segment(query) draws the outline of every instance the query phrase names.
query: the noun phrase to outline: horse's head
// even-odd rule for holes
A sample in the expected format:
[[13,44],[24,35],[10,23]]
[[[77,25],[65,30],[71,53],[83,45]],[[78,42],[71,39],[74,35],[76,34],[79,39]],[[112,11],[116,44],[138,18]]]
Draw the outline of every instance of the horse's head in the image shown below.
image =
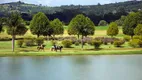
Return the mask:
[[63,46],[60,46],[60,48],[63,48]]

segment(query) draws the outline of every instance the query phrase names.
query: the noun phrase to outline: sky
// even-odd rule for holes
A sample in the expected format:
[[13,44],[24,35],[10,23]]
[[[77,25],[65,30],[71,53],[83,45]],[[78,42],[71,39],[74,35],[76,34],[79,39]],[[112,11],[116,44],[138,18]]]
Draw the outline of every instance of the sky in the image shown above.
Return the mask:
[[[119,2],[123,2],[128,0],[19,0],[26,3],[35,4],[40,4],[50,6],[54,6],[67,5],[73,4],[74,5],[95,5],[99,3],[101,4],[105,4]],[[4,3],[13,2],[20,1],[18,0],[0,0],[0,3]]]

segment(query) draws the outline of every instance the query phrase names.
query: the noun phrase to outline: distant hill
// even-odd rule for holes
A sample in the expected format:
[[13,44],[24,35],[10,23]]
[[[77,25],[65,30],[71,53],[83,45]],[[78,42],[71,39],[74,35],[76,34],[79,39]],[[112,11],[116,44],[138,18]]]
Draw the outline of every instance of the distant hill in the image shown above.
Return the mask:
[[67,23],[71,20],[71,18],[78,14],[82,13],[83,14],[91,18],[96,25],[101,19],[107,20],[105,21],[110,22],[119,19],[122,15],[126,15],[130,12],[135,12],[139,10],[142,10],[142,1],[137,1],[133,0],[135,1],[130,1],[115,3],[108,4],[102,5],[98,3],[98,5],[84,5],[86,6],[80,5],[65,5],[57,7],[41,6],[43,5],[28,4],[20,1],[16,2],[7,3],[3,4],[0,4],[0,16],[5,16],[5,14],[10,13],[16,11],[20,12],[26,21],[27,20],[31,20],[31,19],[33,15],[34,14],[38,12],[43,12],[48,16],[50,20],[52,20],[56,18],[58,18],[64,22]]

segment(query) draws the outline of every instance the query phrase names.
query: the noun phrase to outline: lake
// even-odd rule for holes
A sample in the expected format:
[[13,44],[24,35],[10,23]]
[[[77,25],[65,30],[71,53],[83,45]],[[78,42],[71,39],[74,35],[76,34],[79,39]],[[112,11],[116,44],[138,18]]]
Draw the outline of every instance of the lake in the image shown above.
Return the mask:
[[113,55],[109,56],[73,56],[53,57],[10,57],[0,57],[0,80],[142,80],[142,55]]

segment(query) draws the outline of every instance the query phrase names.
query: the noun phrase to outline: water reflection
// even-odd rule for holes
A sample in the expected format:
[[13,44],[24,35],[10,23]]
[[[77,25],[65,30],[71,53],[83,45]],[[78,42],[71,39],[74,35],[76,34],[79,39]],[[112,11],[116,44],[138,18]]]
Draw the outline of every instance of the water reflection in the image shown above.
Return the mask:
[[141,77],[142,71],[142,56],[140,55],[135,55],[131,56],[82,56],[62,57],[6,57],[0,58],[0,80],[142,80],[142,75]]

